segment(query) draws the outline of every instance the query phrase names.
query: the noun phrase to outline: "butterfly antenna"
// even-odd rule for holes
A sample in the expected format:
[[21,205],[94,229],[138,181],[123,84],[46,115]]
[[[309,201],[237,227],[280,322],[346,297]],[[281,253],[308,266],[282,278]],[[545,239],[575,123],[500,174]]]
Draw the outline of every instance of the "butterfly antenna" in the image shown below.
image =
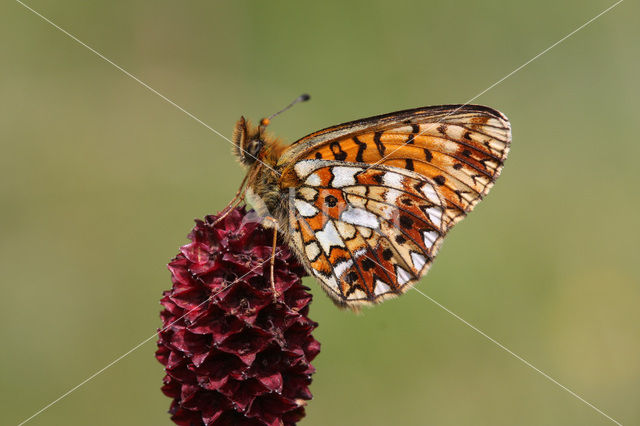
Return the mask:
[[286,111],[298,103],[307,101],[310,99],[310,95],[306,94],[302,94],[291,102],[291,103],[281,110],[273,114],[267,118],[263,118],[260,122],[261,129],[265,128],[270,122],[274,117]]

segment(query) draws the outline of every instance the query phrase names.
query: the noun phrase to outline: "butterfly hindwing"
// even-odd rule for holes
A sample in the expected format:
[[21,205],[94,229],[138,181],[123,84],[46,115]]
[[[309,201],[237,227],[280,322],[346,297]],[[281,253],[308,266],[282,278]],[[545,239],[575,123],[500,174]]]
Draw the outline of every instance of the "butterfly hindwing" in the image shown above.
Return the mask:
[[290,209],[290,227],[294,234],[294,241],[301,245],[307,263],[317,278],[323,283],[328,294],[341,305],[352,305],[377,302],[406,291],[411,283],[426,273],[446,231],[443,220],[445,215],[444,201],[437,194],[434,182],[413,172],[381,165],[371,167],[366,164],[346,164],[342,162],[322,160],[303,160],[294,167],[301,183],[296,189]]

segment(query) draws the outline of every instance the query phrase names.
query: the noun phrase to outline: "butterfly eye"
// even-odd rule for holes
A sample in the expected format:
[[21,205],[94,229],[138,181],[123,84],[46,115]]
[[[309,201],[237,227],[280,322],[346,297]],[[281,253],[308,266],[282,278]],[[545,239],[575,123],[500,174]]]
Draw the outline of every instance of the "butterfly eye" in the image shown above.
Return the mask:
[[263,145],[263,141],[259,139],[252,139],[247,145],[246,150],[245,148],[246,154],[247,154],[251,157],[250,160],[255,160],[257,155],[261,149]]

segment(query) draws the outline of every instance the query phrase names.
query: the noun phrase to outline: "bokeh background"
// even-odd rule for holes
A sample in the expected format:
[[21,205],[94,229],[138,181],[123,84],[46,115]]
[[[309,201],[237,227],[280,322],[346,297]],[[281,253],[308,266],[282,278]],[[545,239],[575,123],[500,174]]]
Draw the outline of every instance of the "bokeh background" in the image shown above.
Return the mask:
[[[171,285],[165,265],[184,242],[195,218],[219,211],[235,192],[243,176],[227,142],[12,0],[0,4],[0,144],[0,281],[0,364],[1,424],[17,424],[155,332],[159,324],[159,295]],[[470,217],[452,231],[429,275],[417,287],[623,424],[640,424],[640,238],[638,182],[640,72],[638,2],[627,1],[474,101],[503,110],[512,121],[514,143],[504,173],[489,196]],[[291,141],[320,128],[369,115],[432,104],[465,102],[613,3],[601,0],[482,1],[222,2],[31,0],[26,3],[228,137],[240,114],[256,119],[274,112],[304,91],[313,99],[273,121],[272,130]],[[311,279],[307,281],[315,295],[311,313],[320,326],[315,335],[322,343],[305,425],[605,425],[611,422],[415,291],[358,315],[337,310]],[[154,358],[154,339],[31,421],[32,425],[169,425],[168,400],[159,390],[164,371]]]

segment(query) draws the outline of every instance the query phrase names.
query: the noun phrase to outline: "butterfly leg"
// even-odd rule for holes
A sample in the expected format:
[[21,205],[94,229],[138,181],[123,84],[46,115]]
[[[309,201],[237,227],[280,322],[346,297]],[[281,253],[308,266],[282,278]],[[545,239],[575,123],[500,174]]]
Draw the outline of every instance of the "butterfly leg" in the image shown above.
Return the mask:
[[221,211],[220,215],[213,224],[214,225],[218,223],[226,217],[233,209],[238,204],[243,200],[244,192],[243,188],[245,183],[247,179],[246,175],[234,197],[225,208]]
[[274,302],[277,302],[277,300],[280,295],[275,286],[274,270],[275,266],[275,255],[277,244],[277,239],[278,223],[272,216],[268,216],[263,219],[267,222],[270,222],[274,230],[273,235],[272,248],[272,252],[270,262],[270,280],[271,286],[273,293]]

